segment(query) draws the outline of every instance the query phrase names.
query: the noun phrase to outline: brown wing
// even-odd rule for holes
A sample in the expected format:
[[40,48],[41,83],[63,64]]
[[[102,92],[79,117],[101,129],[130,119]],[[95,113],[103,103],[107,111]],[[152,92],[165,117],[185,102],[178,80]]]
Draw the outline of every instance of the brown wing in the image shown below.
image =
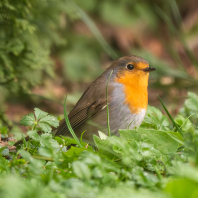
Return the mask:
[[[103,109],[106,104],[106,87],[108,78],[110,74],[111,70],[109,72],[108,70],[102,74],[99,78],[94,81],[84,93],[77,103],[73,110],[70,112],[68,116],[71,126],[74,130],[86,121],[91,118],[97,114]],[[58,129],[55,135],[58,136],[62,135],[65,136],[70,135],[70,133],[66,124],[65,120],[62,120]],[[108,102],[112,101],[111,100],[111,93],[114,88],[114,87],[111,82],[110,82],[108,86]]]
[[[74,130],[79,126],[85,122],[87,120],[91,118],[103,109],[103,108],[106,104],[106,101],[100,104],[97,104],[97,102],[94,102],[88,106],[86,106],[83,108],[79,109],[79,111],[71,112],[68,117],[72,128]],[[69,130],[65,121],[66,120],[62,120],[57,132],[55,135],[58,136],[62,135],[65,136],[69,136],[70,134]]]

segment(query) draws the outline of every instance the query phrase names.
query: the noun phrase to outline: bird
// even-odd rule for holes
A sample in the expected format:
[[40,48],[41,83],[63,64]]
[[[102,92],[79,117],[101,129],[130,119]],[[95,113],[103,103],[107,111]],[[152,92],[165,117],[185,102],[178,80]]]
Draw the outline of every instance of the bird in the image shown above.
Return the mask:
[[[91,84],[84,93],[68,116],[72,128],[79,139],[83,131],[83,140],[93,142],[93,134],[98,135],[98,131],[101,131],[107,135],[108,130],[107,111],[107,105],[109,112],[109,123],[111,135],[119,135],[119,129],[132,129],[135,127],[139,127],[143,120],[146,113],[148,102],[148,86],[149,72],[156,70],[156,68],[150,67],[148,61],[138,56],[133,55],[122,57],[115,61],[94,81]],[[70,132],[67,126],[65,119],[60,122],[60,125],[56,131],[55,136],[71,136]],[[107,92],[106,94],[106,87],[108,83]]]
[[[98,135],[98,131],[101,131],[106,134],[108,133],[108,122],[111,135],[119,136],[119,129],[132,129],[140,126],[146,113],[148,102],[148,81],[150,72],[156,70],[156,68],[150,67],[148,62],[141,57],[133,55],[122,57],[115,61],[94,81],[90,85],[83,94],[69,114],[68,116],[70,124],[75,133],[78,138],[81,138],[81,134],[83,133],[82,138],[86,143],[93,143],[93,135]],[[62,119],[57,129],[53,129],[52,133],[56,136],[65,136],[72,137],[72,136],[67,126],[65,119]],[[15,143],[16,146],[22,143],[22,139]],[[109,112],[109,123],[107,120],[107,107]],[[27,135],[26,140],[30,139]]]

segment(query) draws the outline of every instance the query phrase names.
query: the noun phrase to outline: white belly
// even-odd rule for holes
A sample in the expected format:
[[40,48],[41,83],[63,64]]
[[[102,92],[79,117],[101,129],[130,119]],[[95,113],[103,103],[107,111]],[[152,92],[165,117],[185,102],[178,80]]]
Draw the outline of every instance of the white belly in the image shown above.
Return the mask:
[[123,85],[118,83],[117,83],[116,87],[113,92],[113,96],[112,100],[109,104],[109,109],[111,109],[111,110],[109,114],[110,118],[109,117],[110,123],[111,134],[117,135],[119,129],[132,129],[135,127],[139,127],[143,120],[146,112],[146,109],[140,109],[139,113],[135,114],[132,114],[128,106],[129,105],[125,105],[125,96],[123,90]]

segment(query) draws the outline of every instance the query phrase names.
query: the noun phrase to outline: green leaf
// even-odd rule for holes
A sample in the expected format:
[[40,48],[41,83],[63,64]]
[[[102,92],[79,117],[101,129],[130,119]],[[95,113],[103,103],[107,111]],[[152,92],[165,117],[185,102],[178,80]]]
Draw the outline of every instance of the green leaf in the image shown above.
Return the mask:
[[185,106],[189,109],[194,111],[198,110],[198,95],[194,93],[190,92],[188,93],[189,99],[188,98],[185,102]]
[[0,154],[2,154],[2,156],[9,156],[9,149],[5,147],[1,147],[0,145]]
[[186,132],[193,131],[194,132],[195,131],[194,127],[192,123],[189,119],[190,118],[185,118],[181,115],[179,115],[175,118],[175,122],[179,125],[182,130],[182,131]]
[[22,156],[24,156],[22,157],[29,161],[32,161],[33,159],[30,153],[26,151],[21,149],[20,151],[19,149],[19,154]]
[[108,136],[104,133],[100,131],[98,131],[98,132],[100,139],[106,139]]
[[167,184],[164,190],[165,192],[169,193],[172,197],[177,198],[184,198],[191,197],[193,198],[198,197],[198,192],[197,183],[193,181],[186,179],[180,178],[178,179],[170,180]]
[[43,122],[39,122],[39,125],[42,130],[46,133],[50,133],[52,130],[51,126],[50,125],[50,124]]
[[66,156],[71,157],[74,155],[78,155],[87,149],[83,147],[79,148],[71,146],[71,147],[65,154]]
[[45,133],[41,135],[40,138],[40,142],[41,146],[56,150],[56,151],[60,149],[60,146],[56,140],[52,138],[52,134],[46,133]]
[[60,149],[60,145],[58,143],[55,139],[50,139],[49,142],[50,146],[57,149],[57,150]]
[[42,123],[47,123],[52,126],[54,127],[58,127],[59,126],[59,122],[57,118],[53,116],[49,115],[47,116],[46,116],[40,119],[39,124]]
[[35,117],[33,113],[29,113],[31,114],[28,114],[22,117],[21,121],[20,122],[21,125],[28,126],[33,126],[35,123]]
[[1,154],[0,157],[0,169],[2,172],[5,171],[9,172],[8,165],[9,165],[9,161],[3,157],[2,156]]
[[113,144],[108,140],[112,139],[107,136],[107,138],[105,139],[100,139],[98,136],[94,135],[93,134],[93,138],[95,143],[101,154],[102,154],[106,157],[111,159],[112,158],[119,158],[120,156],[120,155],[113,151]]
[[52,139],[52,134],[47,133],[43,133],[42,135],[41,133],[41,139],[49,140]]
[[[53,116],[49,115],[45,112],[37,108],[35,108],[35,115],[34,117],[34,114],[32,113],[29,114],[24,116],[23,117],[20,122],[23,125],[28,126],[32,126],[34,125],[34,130],[37,126],[38,123],[40,127],[44,132],[49,133],[52,131],[51,126],[55,127],[59,126],[59,122],[57,118]],[[36,121],[35,119],[35,116],[37,116],[36,117]]]
[[0,133],[3,134],[7,134],[8,130],[7,127],[3,127],[1,128],[0,129]]
[[55,127],[59,126],[59,122],[57,118],[53,116],[49,115],[48,116],[42,117],[38,123],[39,123],[39,125],[44,132],[49,133],[50,133],[52,129],[51,126],[51,124],[54,128]]
[[38,108],[34,108],[34,111],[36,118],[37,121],[42,118],[48,115],[49,114],[43,111]]
[[178,143],[183,145],[184,143],[184,139],[182,135],[178,132],[166,131],[166,132],[172,136],[173,139],[175,137],[177,139],[175,139]]
[[[75,139],[69,137],[61,136],[62,139],[64,139],[65,145],[68,146],[75,144],[78,145]],[[88,150],[93,151],[93,148],[89,145],[87,143],[81,142],[81,144],[84,148],[85,146],[87,151]],[[56,137],[55,138],[56,140]]]
[[38,131],[30,130],[32,131],[28,131],[27,134],[28,136],[34,140],[39,141],[40,141],[40,137],[37,132]]
[[55,135],[55,139],[59,144],[60,145],[65,145],[65,143],[64,139],[60,138],[62,137],[56,136]]
[[151,154],[153,149],[155,155],[159,158],[163,159],[163,160],[167,161],[170,157],[172,155],[177,151],[179,144],[172,136],[165,131],[156,130],[139,128],[135,130],[119,130],[120,135],[123,139],[128,141],[132,146],[133,147],[135,146],[136,150],[140,145],[143,146],[145,148],[144,151],[148,150]]
[[188,119],[189,119],[195,124],[197,123],[198,115],[198,95],[194,93],[189,92],[188,95],[188,99],[185,101],[184,106],[185,107],[181,108],[180,113],[181,114],[187,119],[186,117],[188,117]]
[[30,153],[26,151],[21,149],[20,151],[19,149],[19,154],[25,159],[28,161],[28,167],[32,175],[37,175],[42,173],[43,171],[43,167],[45,163],[45,161],[44,160],[40,160],[34,159]]
[[91,172],[88,166],[84,163],[79,161],[76,161],[72,163],[74,172],[76,175],[77,176],[82,179],[85,180],[89,180],[91,177]]
[[39,150],[38,150],[40,155],[46,157],[51,158],[53,155],[53,151],[52,153],[51,149],[44,147],[40,147]]
[[162,112],[158,109],[157,108],[148,106],[148,107],[143,123],[141,125],[142,127],[153,128],[159,130],[169,130],[169,122],[167,117],[161,113]]

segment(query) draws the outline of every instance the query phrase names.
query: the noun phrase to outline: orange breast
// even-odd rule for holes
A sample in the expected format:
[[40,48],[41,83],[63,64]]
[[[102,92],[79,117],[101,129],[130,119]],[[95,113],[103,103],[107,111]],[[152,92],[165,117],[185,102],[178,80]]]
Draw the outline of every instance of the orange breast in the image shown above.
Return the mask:
[[142,109],[147,109],[148,99],[148,93],[147,89],[148,85],[148,80],[149,74],[136,71],[134,75],[129,72],[122,73],[121,75],[115,78],[115,82],[117,82],[123,84],[124,87],[125,101],[124,100],[125,105],[127,104],[131,111],[131,113],[135,113],[135,114],[139,113]]

